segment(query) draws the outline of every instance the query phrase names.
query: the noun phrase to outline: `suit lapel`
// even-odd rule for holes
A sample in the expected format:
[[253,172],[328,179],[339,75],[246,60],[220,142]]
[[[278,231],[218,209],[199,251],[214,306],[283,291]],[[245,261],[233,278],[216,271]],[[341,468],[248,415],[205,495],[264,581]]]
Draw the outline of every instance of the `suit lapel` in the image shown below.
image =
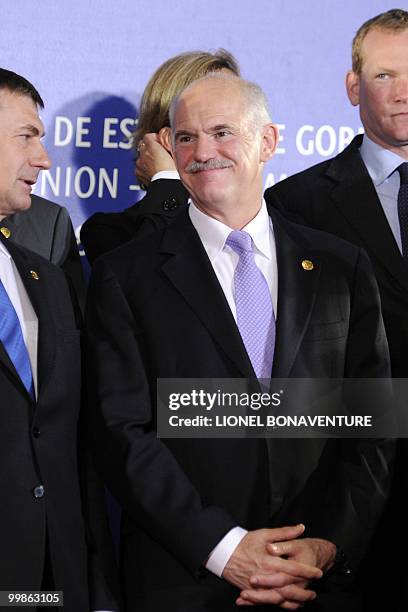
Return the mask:
[[[34,262],[30,257],[28,252],[3,239],[4,244],[9,251],[16,266],[33,308],[38,318],[38,351],[37,349],[38,361],[37,371],[38,377],[38,398],[41,392],[51,373],[53,365],[55,352],[55,331],[53,328],[53,320],[51,316],[44,287],[43,270],[38,264],[38,259]],[[0,352],[0,359],[10,368],[10,360],[7,355],[7,363],[5,363],[4,356],[5,351],[3,346]],[[13,366],[12,369],[17,377],[23,389],[25,388],[20,379]]]
[[345,151],[333,159],[327,170],[327,176],[335,182],[331,197],[340,211],[354,228],[370,256],[375,259],[408,290],[408,268],[399,250],[371,179],[358,150],[361,143],[361,137],[356,137]]
[[[276,326],[276,339],[273,368],[272,372],[274,378],[286,378],[290,376],[290,372],[297,354],[308,324],[314,303],[319,280],[321,263],[315,253],[309,248],[303,248],[297,245],[290,231],[290,224],[274,211],[270,211],[272,218],[276,245],[278,272],[278,304]],[[310,266],[310,262],[314,268],[308,270]]]
[[254,372],[234,319],[223,292],[199,237],[190,220],[187,211],[179,216],[166,230],[160,252],[170,254],[169,258],[162,267],[164,273],[179,292],[207,329],[220,348],[236,366],[243,377],[255,377]]
[[[199,238],[185,212],[167,228],[160,251],[172,255],[162,267],[163,271],[197,315],[220,347],[237,367],[243,377],[254,377],[255,375],[234,319],[218,281]],[[297,246],[289,230],[290,226],[275,211],[271,211],[276,244],[278,271],[278,313],[276,325],[276,339],[273,370],[273,376],[283,378],[288,377],[308,324],[315,298],[320,272],[320,263],[313,251]],[[302,266],[302,261],[313,261],[313,270],[305,270]]]

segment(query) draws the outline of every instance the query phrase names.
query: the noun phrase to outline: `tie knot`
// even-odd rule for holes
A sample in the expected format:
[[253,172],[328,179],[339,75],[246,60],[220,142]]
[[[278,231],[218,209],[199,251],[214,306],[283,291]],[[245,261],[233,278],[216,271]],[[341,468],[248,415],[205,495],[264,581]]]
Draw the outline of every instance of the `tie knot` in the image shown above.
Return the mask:
[[252,252],[252,238],[247,232],[235,230],[230,233],[225,243],[230,246],[239,256],[244,252]]
[[403,162],[397,169],[400,175],[400,184],[403,185],[408,184],[408,162]]

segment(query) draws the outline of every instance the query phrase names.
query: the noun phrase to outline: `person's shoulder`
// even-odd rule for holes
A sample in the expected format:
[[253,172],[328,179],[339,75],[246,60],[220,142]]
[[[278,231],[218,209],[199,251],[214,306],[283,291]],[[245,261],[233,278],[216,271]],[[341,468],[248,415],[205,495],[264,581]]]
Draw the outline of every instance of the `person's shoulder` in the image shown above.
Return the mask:
[[276,193],[279,194],[302,190],[303,191],[309,187],[313,188],[316,187],[316,180],[325,175],[334,158],[331,158],[310,167],[292,175],[278,182],[266,190],[265,195],[272,194]]
[[29,209],[20,214],[27,218],[36,218],[42,222],[46,221],[48,223],[55,220],[60,217],[69,217],[67,209],[63,206],[40,196],[33,194],[31,197],[31,205]]
[[144,235],[137,234],[127,241],[116,248],[98,256],[94,264],[93,269],[98,268],[111,268],[118,276],[123,277],[136,274],[142,276],[149,275],[157,266],[159,261],[165,261],[167,251],[163,247],[168,232],[173,236],[173,240],[177,241],[185,239],[188,233],[193,227],[189,219],[187,209],[184,209],[171,224],[166,224],[159,227]]
[[314,193],[332,184],[332,181],[341,180],[345,174],[349,175],[358,163],[362,163],[359,154],[359,148],[362,142],[362,135],[357,135],[345,149],[341,151],[336,155],[309,167],[286,178],[267,189],[265,193],[266,200],[270,199],[272,202],[275,195],[283,198],[295,196],[305,196],[309,193]]
[[271,214],[274,228],[284,230],[286,234],[299,248],[303,248],[324,254],[343,258],[351,260],[355,260],[361,251],[361,248],[339,237],[327,232],[294,222],[288,219],[277,210],[272,210]]
[[[51,276],[56,277],[65,278],[65,274],[60,267],[52,263],[47,259],[41,255],[25,246],[12,242],[7,242],[7,248],[16,264],[28,264],[33,267],[33,271],[38,273],[41,269],[41,275],[48,277]],[[33,278],[35,279],[35,274],[32,274]]]
[[86,254],[91,263],[101,255],[119,247],[130,240],[134,235],[136,228],[134,221],[126,214],[126,210],[121,212],[96,212],[83,223],[80,232],[80,238]]
[[87,219],[86,219],[81,228],[81,236],[93,231],[97,228],[104,227],[129,229],[130,222],[126,211],[114,212],[96,212]]

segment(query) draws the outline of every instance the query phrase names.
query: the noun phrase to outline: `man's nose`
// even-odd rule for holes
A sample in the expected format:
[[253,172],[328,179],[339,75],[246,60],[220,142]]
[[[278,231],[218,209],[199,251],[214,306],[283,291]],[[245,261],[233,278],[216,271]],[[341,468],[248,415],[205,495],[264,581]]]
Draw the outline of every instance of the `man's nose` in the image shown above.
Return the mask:
[[216,156],[215,149],[215,144],[213,140],[206,135],[198,137],[195,144],[194,156],[195,160],[199,162],[204,162],[215,157]]
[[395,96],[395,100],[405,103],[408,103],[408,76],[407,76],[396,79],[395,88],[394,92]]
[[30,163],[31,166],[37,167],[41,169],[49,169],[51,166],[51,161],[46,150],[44,145],[40,141],[36,146],[31,156]]

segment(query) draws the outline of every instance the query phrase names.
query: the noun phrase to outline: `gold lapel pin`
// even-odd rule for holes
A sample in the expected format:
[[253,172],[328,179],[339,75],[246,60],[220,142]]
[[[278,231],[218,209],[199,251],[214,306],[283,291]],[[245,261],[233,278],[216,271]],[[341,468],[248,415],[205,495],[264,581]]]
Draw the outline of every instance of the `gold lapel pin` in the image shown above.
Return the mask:
[[8,228],[3,226],[3,227],[0,228],[0,230],[4,237],[7,239],[10,237],[11,233],[11,232]]
[[39,280],[39,276],[37,272],[33,270],[30,270],[30,273],[33,279],[38,280]]
[[303,269],[307,271],[310,271],[314,269],[314,265],[312,261],[308,260],[303,260],[301,264]]

